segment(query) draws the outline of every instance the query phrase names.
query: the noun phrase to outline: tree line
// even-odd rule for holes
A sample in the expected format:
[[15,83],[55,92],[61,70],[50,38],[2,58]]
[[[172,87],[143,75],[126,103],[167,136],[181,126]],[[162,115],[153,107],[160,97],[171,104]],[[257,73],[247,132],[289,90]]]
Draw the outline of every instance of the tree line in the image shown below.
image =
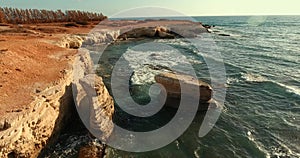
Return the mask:
[[107,18],[106,16],[105,16],[101,13],[95,13],[83,11],[73,10],[69,10],[65,11],[59,10],[54,11],[50,10],[46,10],[42,9],[43,10],[35,9],[28,9],[8,8],[9,7],[1,8],[0,6],[0,23],[22,24],[31,23],[42,23],[63,22],[76,22],[81,21],[79,22],[94,21],[101,21]]

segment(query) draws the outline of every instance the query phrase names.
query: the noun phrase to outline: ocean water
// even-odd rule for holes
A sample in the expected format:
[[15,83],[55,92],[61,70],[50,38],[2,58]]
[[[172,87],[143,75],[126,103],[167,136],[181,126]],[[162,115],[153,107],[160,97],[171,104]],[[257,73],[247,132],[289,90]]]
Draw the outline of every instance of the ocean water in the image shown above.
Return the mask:
[[[220,157],[224,158],[241,157],[300,157],[300,30],[300,16],[243,16],[239,17],[194,17],[195,20],[214,26],[211,36],[223,58],[226,70],[226,82],[227,91],[225,104],[221,115],[215,126],[205,137],[199,138],[198,131],[205,113],[198,113],[192,124],[185,133],[174,142],[163,148],[153,151],[142,153],[130,153],[110,148],[107,157],[198,157],[213,158]],[[198,50],[189,43],[183,39],[163,39],[151,41],[137,41],[109,46],[103,55],[100,64],[100,75],[111,74],[107,67],[113,68],[114,64],[123,53],[124,58],[129,61],[135,72],[131,79],[131,83],[137,90],[136,101],[141,103],[150,101],[147,95],[147,85],[153,83],[153,76],[161,71],[151,69],[149,65],[162,67],[183,64],[177,61],[184,61],[177,56],[172,55],[172,50],[163,49],[144,52],[134,50],[134,46],[149,42],[155,42],[169,45],[178,50],[185,56],[185,61],[191,62],[195,69],[198,77],[203,80],[210,82],[208,69],[200,50]],[[142,128],[146,131],[162,126],[169,121],[177,110],[165,109],[157,115],[147,120],[142,120],[125,114],[117,107],[115,119],[122,126],[124,117],[133,124],[126,124],[127,128],[135,129],[135,127]],[[104,80],[109,87],[110,82],[109,77]],[[217,34],[227,34],[231,36],[221,36]]]
[[[269,157],[274,158],[295,158],[300,157],[300,31],[300,16],[241,16],[237,17],[194,17],[195,21],[216,26],[212,29],[215,33],[208,34],[214,43],[214,48],[208,50],[213,51],[218,50],[222,56],[226,71],[226,86],[227,90],[225,104],[221,114],[215,126],[206,136],[199,138],[198,134],[205,112],[198,112],[193,122],[183,135],[170,144],[160,149],[142,153],[134,153],[122,151],[108,147],[107,158],[121,157],[148,158],[156,157],[189,158],[193,157],[200,158],[242,158],[246,157],[257,158]],[[134,73],[128,83],[131,87],[133,99],[140,104],[147,104],[150,100],[148,93],[149,87],[154,81],[154,75],[164,71],[169,71],[168,67],[178,67],[184,71],[186,62],[192,64],[198,78],[210,83],[210,77],[209,70],[203,56],[203,50],[197,50],[187,39],[158,39],[152,40],[146,39],[144,40],[130,41],[113,44],[107,47],[98,63],[97,71],[103,78],[106,85],[111,93],[111,74],[115,64],[122,57],[128,62]],[[144,119],[132,116],[124,112],[116,104],[114,122],[124,128],[135,131],[149,131],[163,126],[169,122],[176,113],[175,109],[164,108],[158,113],[148,118]],[[150,46],[148,51],[142,51],[135,47],[147,43],[154,43],[169,46],[177,50]],[[84,136],[67,134],[72,140],[73,144]],[[97,49],[90,53],[97,56]],[[176,55],[176,51],[180,52],[184,56]],[[218,34],[226,34],[231,36],[222,36]],[[67,152],[71,149],[63,149]],[[70,152],[76,153],[76,149]],[[58,153],[52,156],[62,155]]]

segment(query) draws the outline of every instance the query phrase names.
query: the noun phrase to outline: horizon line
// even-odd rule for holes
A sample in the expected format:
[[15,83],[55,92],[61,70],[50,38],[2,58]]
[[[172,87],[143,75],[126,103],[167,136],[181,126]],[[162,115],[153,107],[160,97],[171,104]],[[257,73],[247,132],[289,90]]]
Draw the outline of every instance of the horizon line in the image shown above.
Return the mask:
[[175,18],[179,17],[177,18],[184,17],[220,17],[224,16],[225,17],[242,16],[300,16],[300,14],[229,14],[221,15],[223,14],[217,15],[211,15],[207,14],[209,15],[190,15],[182,16],[184,15],[180,16],[176,15],[164,16],[132,16],[116,17],[110,18],[110,16],[106,16],[110,19],[127,18]]
[[[158,16],[157,17],[195,17],[212,17],[219,16],[217,17],[228,16],[300,16],[300,13],[242,13],[232,14],[228,14],[224,13],[226,14],[201,14],[195,15],[196,14],[191,15],[181,16],[172,15]],[[97,10],[79,9],[70,9],[56,8],[54,9],[42,7],[33,8],[21,7],[4,6],[0,6],[0,8],[7,7],[7,8],[26,9],[36,9],[41,10],[45,9],[46,10],[50,10],[54,11],[59,10],[66,11],[71,10],[75,10],[88,12],[97,13],[102,13],[103,15],[108,17],[108,18],[114,14],[106,14],[102,11]],[[117,18],[149,18],[153,17],[157,18],[154,16],[126,16],[124,17],[114,17]]]

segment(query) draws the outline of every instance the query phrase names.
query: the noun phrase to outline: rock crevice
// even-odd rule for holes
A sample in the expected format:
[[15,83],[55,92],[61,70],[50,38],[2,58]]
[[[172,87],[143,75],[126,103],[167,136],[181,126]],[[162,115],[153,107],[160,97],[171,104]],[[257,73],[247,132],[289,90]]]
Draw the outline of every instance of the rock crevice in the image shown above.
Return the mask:
[[[82,78],[90,72],[91,66],[91,62],[87,53],[80,53],[72,59],[72,64],[75,63],[77,67],[71,67],[65,71],[64,76],[59,81],[55,81],[52,86],[42,90],[36,95],[34,101],[24,110],[9,113],[0,119],[0,157],[37,157],[41,150],[46,146],[55,143],[64,125],[73,119],[75,106],[72,89],[72,85],[74,81],[74,77],[78,79]],[[105,93],[105,100],[101,100],[102,94],[107,91],[105,88],[101,78],[97,76],[100,85],[97,90],[99,100],[103,103],[108,102],[107,104],[110,108],[113,104],[113,101],[108,99],[110,97],[108,93]],[[111,120],[113,112],[113,107],[111,109],[107,108],[106,114]],[[109,130],[100,128],[100,130],[105,131],[112,130],[112,127],[108,126]],[[105,136],[109,137],[109,131]]]
[[5,127],[10,127],[8,128],[4,128],[0,133],[0,157],[5,157],[9,156],[16,157],[33,157],[37,156],[38,152],[47,144],[50,137],[54,133],[58,133],[63,125],[63,122],[66,122],[68,109],[72,106],[72,93],[70,87],[71,75],[67,75],[59,81],[55,86],[47,88],[46,90],[42,91],[28,107],[27,109],[17,113],[13,112],[5,115],[0,122],[4,123]]

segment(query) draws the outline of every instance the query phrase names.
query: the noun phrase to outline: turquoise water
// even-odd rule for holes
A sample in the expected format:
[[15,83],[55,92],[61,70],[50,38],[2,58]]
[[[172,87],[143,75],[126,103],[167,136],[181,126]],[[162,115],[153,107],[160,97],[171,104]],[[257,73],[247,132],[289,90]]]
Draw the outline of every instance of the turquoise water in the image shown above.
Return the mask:
[[[244,17],[193,17],[198,21],[217,26],[211,29],[216,33],[211,34],[214,41],[224,60],[227,78],[227,91],[225,107],[218,121],[210,133],[202,138],[198,138],[198,131],[205,113],[198,113],[188,130],[174,142],[161,149],[144,153],[131,153],[109,148],[108,157],[203,157],[207,158],[224,157],[300,157],[300,46],[300,16],[270,16],[264,17],[260,16]],[[131,130],[142,129],[146,131],[160,127],[167,123],[176,112],[172,109],[163,109],[159,114],[147,119],[136,118],[126,114],[117,107],[115,118],[116,123]],[[151,41],[169,45],[179,50],[193,65],[200,79],[210,82],[208,69],[201,55],[201,50],[197,50],[190,44],[182,39],[174,39],[170,40],[157,40]],[[122,43],[109,46],[101,58],[99,72],[102,75],[108,74],[113,66],[123,52],[130,52],[128,60],[135,58],[139,59],[140,53],[135,52],[132,47],[149,41],[136,41],[128,43]],[[148,86],[152,81],[148,78],[155,73],[148,70],[147,66],[136,63],[133,67],[138,75],[133,77],[131,83],[138,93],[132,95],[137,102],[146,103],[150,101],[147,94]],[[174,58],[169,50],[162,50],[154,53],[165,58],[172,64],[176,64],[176,60],[171,60]],[[148,59],[150,64],[149,52],[145,52],[143,59]],[[109,75],[104,81],[110,87]],[[222,33],[232,36],[218,36]]]
[[[192,157],[211,158],[229,158],[242,157],[261,158],[266,157],[295,158],[300,157],[300,49],[300,16],[259,16],[249,17],[242,17],[194,17],[196,21],[200,21],[205,24],[216,25],[211,29],[215,32],[210,35],[215,44],[213,49],[207,49],[208,52],[218,50],[223,58],[226,70],[226,85],[227,89],[225,105],[220,117],[214,127],[206,136],[199,138],[198,134],[205,112],[198,112],[195,119],[185,133],[176,140],[167,146],[157,150],[141,153],[133,153],[121,151],[108,147],[107,158],[124,157],[148,158],[157,157],[188,158]],[[153,76],[170,65],[182,67],[182,61],[186,61],[192,64],[198,78],[210,83],[210,75],[201,50],[197,50],[194,46],[185,39],[158,39],[150,40],[127,41],[110,45],[102,55],[97,68],[98,72],[103,78],[111,93],[110,75],[115,64],[122,55],[128,61],[135,72],[128,84],[131,85],[132,98],[140,104],[147,104],[150,100],[148,93],[150,85],[154,82]],[[147,131],[156,129],[168,123],[176,113],[176,109],[164,108],[153,116],[144,119],[132,116],[124,112],[116,104],[115,109],[114,122],[123,128],[135,131]],[[87,130],[70,128],[60,138],[59,142],[48,151],[47,157],[75,157],[80,147],[88,142]],[[151,42],[169,45],[183,54],[184,58],[175,55],[172,49],[151,48],[147,51],[143,52],[134,49],[135,46]],[[91,55],[96,57],[99,52],[96,48]],[[227,34],[231,36],[221,36],[217,34]],[[141,64],[141,61],[145,62],[149,64]]]

